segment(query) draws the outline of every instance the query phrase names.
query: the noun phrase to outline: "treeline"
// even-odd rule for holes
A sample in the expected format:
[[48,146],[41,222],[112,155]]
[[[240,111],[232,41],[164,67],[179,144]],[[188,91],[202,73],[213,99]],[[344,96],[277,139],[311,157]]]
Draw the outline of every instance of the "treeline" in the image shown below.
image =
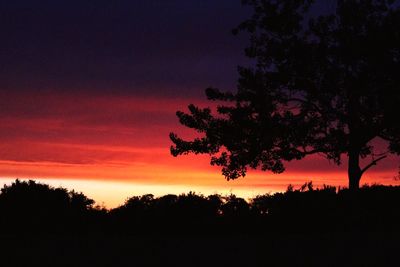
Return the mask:
[[226,196],[216,195],[204,196],[193,193],[155,197],[151,194],[129,198],[123,205],[109,210],[96,205],[94,201],[83,194],[63,188],[54,188],[48,185],[31,181],[17,180],[10,185],[5,185],[0,191],[0,226],[6,231],[2,234],[13,234],[17,233],[32,234],[45,232],[56,233],[103,233],[145,235],[174,234],[250,234],[275,233],[279,232],[300,233],[348,231],[398,231],[398,223],[400,219],[400,186],[363,186],[358,193],[329,186],[315,189],[310,182],[298,189],[289,186],[286,192],[258,196],[248,201],[233,195]]

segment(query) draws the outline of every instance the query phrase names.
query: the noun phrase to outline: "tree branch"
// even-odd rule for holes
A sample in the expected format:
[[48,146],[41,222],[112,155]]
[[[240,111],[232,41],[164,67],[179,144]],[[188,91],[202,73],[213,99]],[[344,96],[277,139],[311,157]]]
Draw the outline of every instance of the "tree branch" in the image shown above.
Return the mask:
[[391,137],[386,135],[382,133],[380,134],[378,134],[377,137],[379,137],[386,141],[390,142],[394,142],[398,141],[398,138]]
[[287,102],[294,102],[294,101],[302,103],[302,104],[311,106],[319,112],[322,113],[322,110],[314,103],[309,102],[309,101],[298,98],[292,98],[294,97],[287,99]]
[[304,147],[302,147],[302,151],[300,150],[297,151],[305,156],[319,153],[327,153],[331,151],[324,149],[321,148],[319,149],[308,150]]
[[374,160],[363,168],[361,171],[361,175],[362,174],[370,168],[375,165],[381,160],[385,159],[387,156],[388,155],[383,155],[385,156],[382,156]]

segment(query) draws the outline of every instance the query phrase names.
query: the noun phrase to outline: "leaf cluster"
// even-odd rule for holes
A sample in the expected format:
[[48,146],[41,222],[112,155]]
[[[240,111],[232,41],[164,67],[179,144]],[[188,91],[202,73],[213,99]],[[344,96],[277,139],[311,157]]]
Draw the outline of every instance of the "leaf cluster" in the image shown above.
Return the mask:
[[214,88],[206,89],[208,100],[220,103],[216,110],[189,105],[189,113],[178,111],[177,115],[181,124],[198,132],[200,136],[191,141],[184,140],[174,133],[169,134],[173,144],[171,151],[174,156],[190,153],[208,153],[211,157],[211,164],[222,167],[222,172],[227,179],[234,179],[245,175],[248,168],[258,168],[276,173],[284,172],[284,161],[298,160],[312,154],[320,154],[337,164],[341,164],[343,155],[351,150],[363,157],[374,156],[375,151],[371,141],[379,137],[388,143],[388,153],[400,153],[400,123],[397,117],[397,110],[400,103],[400,16],[399,1],[385,0],[336,0],[328,12],[322,13],[314,8],[317,1],[307,0],[278,1],[274,0],[247,0],[242,2],[254,9],[253,16],[239,25],[233,33],[246,32],[250,37],[250,44],[246,51],[247,56],[255,60],[255,67],[240,67],[237,92],[222,92]]

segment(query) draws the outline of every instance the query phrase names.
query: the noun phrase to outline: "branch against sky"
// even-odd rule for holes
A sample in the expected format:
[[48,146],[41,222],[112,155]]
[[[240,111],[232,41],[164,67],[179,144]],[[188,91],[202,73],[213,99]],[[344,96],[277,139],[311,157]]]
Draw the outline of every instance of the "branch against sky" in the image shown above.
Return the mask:
[[400,11],[397,1],[376,0],[372,1],[338,1],[328,13],[312,14],[314,0],[286,1],[268,1],[250,0],[242,2],[254,8],[253,16],[239,25],[235,32],[247,32],[250,36],[250,45],[246,50],[246,55],[256,61],[255,67],[240,67],[237,93],[223,93],[216,89],[210,89],[206,91],[209,100],[229,103],[218,107],[214,116],[210,110],[189,106],[189,113],[177,112],[180,123],[197,131],[202,136],[192,141],[185,141],[174,134],[169,135],[174,144],[171,148],[172,155],[191,153],[207,153],[211,155],[211,164],[221,166],[226,179],[235,179],[246,174],[248,168],[259,168],[277,173],[284,172],[284,162],[301,159],[312,154],[321,154],[338,165],[342,162],[342,155],[348,156],[349,188],[357,189],[363,173],[387,156],[380,157],[361,169],[359,160],[374,154],[373,140],[382,136],[387,142],[390,153],[399,154],[400,125],[396,116],[400,98],[399,90],[400,82]]

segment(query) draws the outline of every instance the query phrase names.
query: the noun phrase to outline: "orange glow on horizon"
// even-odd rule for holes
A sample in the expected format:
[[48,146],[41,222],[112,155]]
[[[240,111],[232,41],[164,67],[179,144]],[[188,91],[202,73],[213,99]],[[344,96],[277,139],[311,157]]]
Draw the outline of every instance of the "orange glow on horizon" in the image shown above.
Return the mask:
[[[16,178],[35,179],[53,184],[64,183],[71,189],[80,190],[100,203],[104,202],[107,206],[112,207],[122,203],[125,198],[133,195],[148,193],[164,194],[194,191],[206,194],[215,192],[226,193],[232,192],[245,197],[250,197],[264,193],[282,191],[290,184],[297,186],[312,180],[316,186],[324,184],[343,186],[347,184],[346,165],[338,167],[330,164],[323,158],[315,156],[287,165],[287,171],[279,175],[258,171],[250,171],[247,177],[228,182],[221,176],[219,167],[210,167],[208,155],[192,155],[175,158],[170,155],[169,150],[171,143],[168,136],[171,131],[188,136],[194,136],[191,131],[180,126],[175,114],[175,110],[184,110],[188,103],[199,103],[192,99],[143,98],[135,97],[99,97],[81,95],[65,96],[49,95],[40,95],[8,96],[8,98],[0,98],[0,104],[4,110],[0,115],[2,126],[0,130],[0,177],[1,181],[11,181]],[[398,158],[392,157],[378,164],[364,175],[362,183],[400,184],[392,178],[397,175]],[[19,98],[17,102],[7,101],[11,97]],[[204,101],[198,105],[208,106]]]
[[[224,195],[232,193],[245,198],[250,198],[261,194],[278,192],[286,190],[287,186],[292,183],[296,188],[308,181],[312,181],[318,188],[324,184],[345,187],[347,183],[345,172],[297,172],[289,171],[282,174],[274,174],[252,170],[246,177],[231,181],[226,181],[217,168],[211,168],[205,156],[196,160],[197,166],[188,165],[193,159],[181,165],[179,159],[171,158],[177,164],[165,165],[138,164],[126,165],[86,165],[51,163],[19,162],[20,163],[0,161],[0,172],[5,178],[0,178],[0,183],[10,183],[15,179],[11,177],[36,180],[56,186],[60,186],[81,191],[95,200],[99,204],[103,203],[107,207],[111,208],[122,204],[128,197],[150,193],[158,196],[168,194],[176,194],[187,193],[191,191],[206,195],[218,193]],[[366,173],[362,180],[362,184],[371,184],[375,183],[388,184],[400,184],[393,179],[393,172],[376,172]],[[201,169],[201,163],[205,165]]]

